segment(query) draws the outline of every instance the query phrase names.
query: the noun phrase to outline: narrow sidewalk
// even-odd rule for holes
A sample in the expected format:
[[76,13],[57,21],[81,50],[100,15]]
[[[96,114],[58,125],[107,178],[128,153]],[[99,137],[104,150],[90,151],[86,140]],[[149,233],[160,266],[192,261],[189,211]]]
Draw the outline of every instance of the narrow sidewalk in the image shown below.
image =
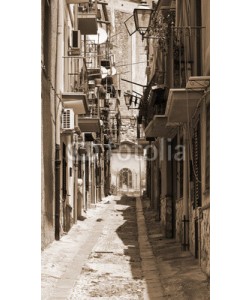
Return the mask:
[[162,285],[160,276],[156,260],[154,256],[152,248],[148,238],[147,230],[144,217],[141,199],[140,197],[137,197],[136,200],[137,226],[138,224],[138,239],[141,259],[142,271],[145,280],[147,285],[147,294],[145,300],[156,299],[154,300],[161,299],[166,299],[164,296],[164,290]]
[[96,205],[96,208],[89,209],[87,212],[87,218],[84,222],[78,221],[73,226],[67,235],[62,236],[60,240],[52,242],[47,248],[42,251],[41,258],[41,285],[42,299],[66,299],[72,288],[78,275],[81,271],[82,263],[88,256],[96,242],[102,229],[103,225],[95,220],[98,218],[103,218],[108,208],[107,202],[115,197],[113,196],[108,196]]
[[206,274],[202,272],[197,260],[192,255],[189,251],[182,251],[180,243],[176,242],[175,239],[168,239],[163,236],[161,229],[160,222],[155,220],[156,214],[153,210],[148,208],[149,206],[148,200],[143,200],[139,199],[143,208],[143,212],[145,219],[147,230],[147,234],[156,262],[157,267],[159,271],[160,281],[163,287],[165,299],[178,300],[210,300],[210,285],[209,280]]

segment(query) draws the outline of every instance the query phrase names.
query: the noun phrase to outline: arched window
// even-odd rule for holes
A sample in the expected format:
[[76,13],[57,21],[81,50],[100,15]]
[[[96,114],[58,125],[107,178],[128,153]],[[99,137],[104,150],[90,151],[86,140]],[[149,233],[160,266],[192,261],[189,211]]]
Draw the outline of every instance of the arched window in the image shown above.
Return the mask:
[[119,178],[120,188],[122,188],[124,186],[129,187],[127,188],[132,188],[132,174],[131,170],[127,168],[124,168],[120,170]]

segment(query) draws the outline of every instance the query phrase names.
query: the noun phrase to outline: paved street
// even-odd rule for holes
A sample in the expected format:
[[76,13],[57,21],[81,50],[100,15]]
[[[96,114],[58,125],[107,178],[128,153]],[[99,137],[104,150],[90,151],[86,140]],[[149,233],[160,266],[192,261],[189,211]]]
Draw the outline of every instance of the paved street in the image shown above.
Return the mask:
[[[170,269],[168,264],[171,256],[164,260],[160,254],[159,249],[164,250],[162,254],[166,254],[166,247],[170,243],[161,243],[160,248],[157,242],[152,247],[152,238],[159,241],[161,236],[157,231],[157,224],[152,219],[153,213],[146,209],[146,221],[155,224],[146,224],[141,199],[125,196],[119,197],[109,196],[87,212],[87,219],[83,221],[78,221],[67,235],[63,236],[60,241],[55,241],[42,252],[42,299],[130,299],[204,299],[209,299],[209,292],[208,283],[204,274],[199,270],[198,266],[192,264],[194,259],[188,254],[182,254],[184,261],[179,259],[177,267],[181,273],[180,260],[183,267],[186,267],[185,259],[189,256],[189,264],[193,267],[177,280],[174,265]],[[153,231],[148,235],[147,227],[151,227]],[[173,240],[171,246],[173,250]],[[176,257],[172,258],[178,261]]]

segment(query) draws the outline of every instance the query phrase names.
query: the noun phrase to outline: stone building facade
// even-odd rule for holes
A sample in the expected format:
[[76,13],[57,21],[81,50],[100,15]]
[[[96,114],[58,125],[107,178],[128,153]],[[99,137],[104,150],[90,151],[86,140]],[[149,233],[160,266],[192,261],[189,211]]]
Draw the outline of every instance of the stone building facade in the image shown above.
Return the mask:
[[[157,218],[161,222],[163,234],[168,238],[174,238],[179,241],[183,250],[189,250],[198,260],[204,272],[210,275],[210,187],[209,183],[210,175],[210,140],[210,49],[210,24],[209,1],[197,0],[191,1],[188,8],[183,1],[159,0],[153,6],[153,12],[149,27],[148,35],[155,38],[147,39],[148,71],[147,87],[144,91],[144,102],[139,114],[143,119],[143,123],[146,138],[157,155],[155,159],[147,161],[147,195],[150,199],[152,208],[156,211]],[[182,158],[178,157],[178,152],[182,148]],[[148,157],[152,155],[149,150]]]

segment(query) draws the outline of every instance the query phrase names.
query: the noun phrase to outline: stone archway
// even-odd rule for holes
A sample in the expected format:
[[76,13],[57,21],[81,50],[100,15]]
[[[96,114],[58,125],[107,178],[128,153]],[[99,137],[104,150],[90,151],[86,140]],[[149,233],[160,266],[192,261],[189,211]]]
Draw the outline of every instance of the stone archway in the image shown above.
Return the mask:
[[119,183],[120,189],[127,188],[132,188],[132,172],[131,170],[127,168],[124,168],[120,170],[119,175]]

